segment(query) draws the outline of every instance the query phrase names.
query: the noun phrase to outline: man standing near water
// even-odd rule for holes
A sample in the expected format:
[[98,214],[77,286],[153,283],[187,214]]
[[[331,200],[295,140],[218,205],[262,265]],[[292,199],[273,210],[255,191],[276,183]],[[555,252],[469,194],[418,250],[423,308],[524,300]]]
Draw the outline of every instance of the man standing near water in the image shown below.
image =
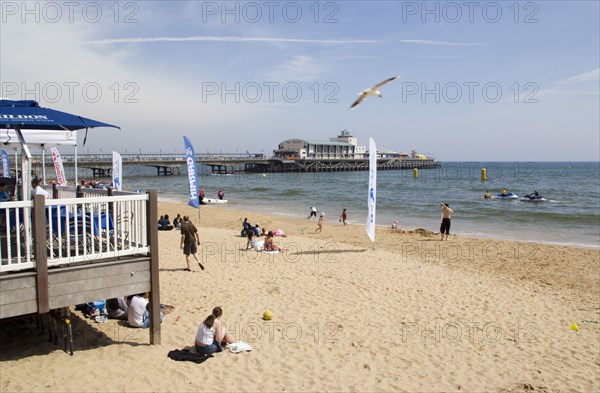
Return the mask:
[[446,240],[448,240],[449,233],[451,224],[451,215],[453,212],[448,203],[441,203],[440,205],[442,213],[442,220],[440,230],[441,239],[439,240],[444,240],[444,232],[446,235]]
[[183,222],[180,229],[181,233],[181,237],[180,246],[186,256],[186,260],[187,266],[186,271],[191,271],[190,264],[190,253],[195,258],[201,270],[204,270],[204,267],[199,260],[196,254],[197,252],[197,248],[200,244],[200,240],[199,238],[198,231],[194,224],[190,221],[189,216],[183,216]]

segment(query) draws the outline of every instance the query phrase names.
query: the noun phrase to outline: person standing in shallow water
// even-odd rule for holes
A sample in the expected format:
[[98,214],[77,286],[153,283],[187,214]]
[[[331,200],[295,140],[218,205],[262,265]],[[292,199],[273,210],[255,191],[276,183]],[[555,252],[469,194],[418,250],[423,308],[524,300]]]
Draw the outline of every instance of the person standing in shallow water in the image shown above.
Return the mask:
[[200,240],[199,238],[198,231],[194,224],[190,221],[189,216],[183,216],[183,222],[181,228],[181,237],[180,246],[186,256],[186,262],[187,266],[186,271],[191,271],[190,262],[190,255],[192,255],[196,260],[201,270],[204,270],[204,267],[199,260],[197,256],[197,248],[200,244]]
[[342,213],[340,217],[343,224],[345,226],[347,225],[346,220],[347,218],[346,209],[344,208]]
[[440,232],[441,238],[440,240],[444,240],[444,232],[446,236],[446,240],[448,240],[449,233],[451,224],[451,215],[453,211],[448,203],[441,203],[440,206],[442,213],[442,220],[440,228]]

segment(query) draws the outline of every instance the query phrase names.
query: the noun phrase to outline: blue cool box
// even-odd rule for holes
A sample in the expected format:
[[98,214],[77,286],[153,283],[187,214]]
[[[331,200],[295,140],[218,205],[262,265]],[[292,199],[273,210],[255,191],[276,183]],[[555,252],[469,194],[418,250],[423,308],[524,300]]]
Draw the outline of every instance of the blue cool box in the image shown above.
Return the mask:
[[94,308],[101,309],[105,308],[105,301],[99,300],[91,302]]

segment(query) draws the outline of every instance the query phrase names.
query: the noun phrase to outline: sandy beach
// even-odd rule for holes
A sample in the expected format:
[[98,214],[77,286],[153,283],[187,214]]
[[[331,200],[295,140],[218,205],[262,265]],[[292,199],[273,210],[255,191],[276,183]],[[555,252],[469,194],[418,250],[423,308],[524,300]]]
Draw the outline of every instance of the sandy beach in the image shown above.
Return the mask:
[[[29,323],[1,325],[0,388],[2,392],[49,391],[155,392],[230,391],[283,391],[530,392],[600,391],[600,250],[541,244],[456,237],[444,242],[428,231],[397,231],[380,226],[374,251],[362,225],[342,226],[336,215],[330,215],[321,234],[315,233],[316,220],[242,212],[215,205],[202,208],[199,224],[197,210],[184,205],[159,203],[159,214],[188,214],[199,228],[202,244],[199,252],[206,271],[195,266],[187,273],[177,231],[159,232],[161,302],[176,307],[161,323],[162,345],[149,346],[149,331],[129,328],[113,320],[99,325],[75,310],[73,320],[75,353],[72,358]],[[253,351],[237,354],[222,352],[201,364],[172,361],[166,354],[173,349],[192,348],[197,327],[216,305],[224,308],[223,320],[236,338],[251,344]],[[243,217],[270,230],[283,229],[288,236],[274,238],[287,252],[271,254],[243,250],[247,241],[239,236]],[[260,319],[267,308],[274,314],[271,322]],[[569,328],[577,322],[578,332]]]

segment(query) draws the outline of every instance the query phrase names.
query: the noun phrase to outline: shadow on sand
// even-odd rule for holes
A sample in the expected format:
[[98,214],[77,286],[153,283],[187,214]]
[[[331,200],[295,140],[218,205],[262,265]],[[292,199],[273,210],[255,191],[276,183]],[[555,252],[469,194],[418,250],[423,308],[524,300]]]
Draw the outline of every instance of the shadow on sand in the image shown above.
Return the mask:
[[[49,333],[54,329],[52,324],[49,328],[47,317],[35,314],[0,320],[0,362],[21,359],[38,355],[45,355],[57,351],[63,351],[64,346],[63,325],[56,323],[56,335]],[[97,323],[91,319],[85,319],[78,311],[72,312],[70,318],[73,335],[73,348],[75,357],[78,351],[90,350],[114,344],[125,344],[133,346],[144,345],[149,345],[149,330],[132,328],[128,326],[126,321],[110,320],[106,323]],[[65,351],[65,356],[69,356]]]

